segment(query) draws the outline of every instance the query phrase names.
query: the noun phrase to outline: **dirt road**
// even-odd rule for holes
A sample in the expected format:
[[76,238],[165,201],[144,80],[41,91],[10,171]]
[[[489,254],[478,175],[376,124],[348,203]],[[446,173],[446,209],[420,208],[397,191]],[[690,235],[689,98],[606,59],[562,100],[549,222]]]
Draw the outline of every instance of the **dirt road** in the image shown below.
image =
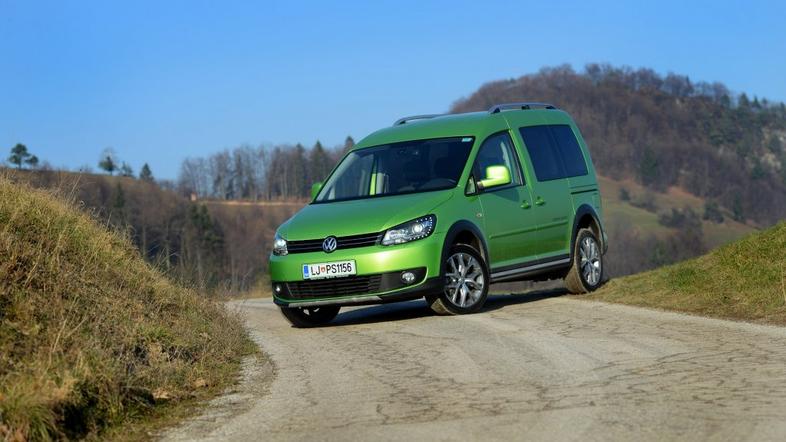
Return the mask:
[[273,363],[249,363],[238,390],[214,402],[201,415],[164,435],[168,440],[524,440],[786,440],[786,329],[699,318],[544,294],[491,296],[483,313],[459,317],[433,317],[422,302],[361,308],[341,313],[333,327],[307,330],[290,329],[269,300],[242,301],[235,304],[246,312],[250,329]]

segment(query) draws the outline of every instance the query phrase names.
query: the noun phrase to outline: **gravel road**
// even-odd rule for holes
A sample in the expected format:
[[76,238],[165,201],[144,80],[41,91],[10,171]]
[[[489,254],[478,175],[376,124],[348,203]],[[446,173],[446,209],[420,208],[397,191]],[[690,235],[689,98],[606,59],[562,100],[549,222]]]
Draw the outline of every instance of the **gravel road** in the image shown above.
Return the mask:
[[434,317],[422,301],[343,310],[332,327],[305,330],[290,328],[269,299],[234,302],[245,313],[254,337],[270,359],[247,361],[240,386],[210,404],[201,415],[162,435],[165,440],[578,440],[786,440],[786,329],[681,315],[588,301],[551,292],[490,297],[483,313],[458,317]]

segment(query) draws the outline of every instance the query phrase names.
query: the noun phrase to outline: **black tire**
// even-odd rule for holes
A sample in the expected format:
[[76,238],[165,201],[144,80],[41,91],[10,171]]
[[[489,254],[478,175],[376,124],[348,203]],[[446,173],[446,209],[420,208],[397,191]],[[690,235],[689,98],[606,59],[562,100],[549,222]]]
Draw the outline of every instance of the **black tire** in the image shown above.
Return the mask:
[[583,228],[578,231],[574,244],[573,259],[570,269],[564,280],[566,287],[571,294],[580,294],[592,292],[602,285],[604,278],[605,267],[603,259],[603,255],[600,243],[592,230],[588,228]]
[[306,328],[315,327],[327,324],[331,321],[339,314],[340,306],[318,306],[316,307],[280,307],[281,312],[286,319],[295,327],[300,328]]
[[[452,246],[444,266],[445,287],[440,294],[427,297],[427,302],[432,310],[439,315],[454,315],[474,313],[481,309],[487,297],[490,280],[488,268],[480,253],[471,246],[461,244]],[[458,259],[462,259],[465,265],[464,275],[473,278],[454,278],[451,274],[462,274],[455,271]],[[471,257],[474,262],[466,258]],[[452,266],[450,260],[454,260]]]

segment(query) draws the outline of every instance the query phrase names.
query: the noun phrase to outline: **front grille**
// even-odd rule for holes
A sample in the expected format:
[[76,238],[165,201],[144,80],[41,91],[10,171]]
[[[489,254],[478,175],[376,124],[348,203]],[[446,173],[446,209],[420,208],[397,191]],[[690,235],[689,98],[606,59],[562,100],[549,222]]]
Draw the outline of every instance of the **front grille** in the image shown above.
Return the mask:
[[[382,233],[372,233],[370,234],[364,234],[340,237],[336,237],[337,241],[337,246],[336,250],[371,246],[376,244],[381,240]],[[322,251],[323,239],[300,240],[288,241],[287,246],[288,253],[302,253]]]
[[304,298],[347,295],[360,294],[369,294],[379,292],[382,279],[381,273],[376,275],[358,276],[340,278],[308,281],[288,282],[287,287],[292,298]]

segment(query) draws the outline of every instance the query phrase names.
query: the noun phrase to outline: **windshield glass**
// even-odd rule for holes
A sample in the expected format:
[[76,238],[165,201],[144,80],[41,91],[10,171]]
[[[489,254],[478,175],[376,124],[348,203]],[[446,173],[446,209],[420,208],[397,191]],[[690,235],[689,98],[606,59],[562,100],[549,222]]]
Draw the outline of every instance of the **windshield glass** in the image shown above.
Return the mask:
[[322,188],[315,202],[325,202],[430,191],[452,188],[456,186],[473,145],[474,137],[446,138],[409,141],[367,148],[351,152],[340,164]]

